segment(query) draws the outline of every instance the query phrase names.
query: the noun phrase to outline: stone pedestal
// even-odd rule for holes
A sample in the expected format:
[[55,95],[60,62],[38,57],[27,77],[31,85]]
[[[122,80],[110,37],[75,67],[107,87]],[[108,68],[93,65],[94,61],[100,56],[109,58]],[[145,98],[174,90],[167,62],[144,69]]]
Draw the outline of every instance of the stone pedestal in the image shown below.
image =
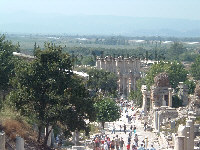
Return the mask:
[[184,136],[177,136],[175,140],[175,149],[173,150],[184,150]]
[[24,150],[24,139],[18,136],[17,138],[16,136],[16,150]]
[[4,132],[0,132],[0,150],[5,150],[5,133]]

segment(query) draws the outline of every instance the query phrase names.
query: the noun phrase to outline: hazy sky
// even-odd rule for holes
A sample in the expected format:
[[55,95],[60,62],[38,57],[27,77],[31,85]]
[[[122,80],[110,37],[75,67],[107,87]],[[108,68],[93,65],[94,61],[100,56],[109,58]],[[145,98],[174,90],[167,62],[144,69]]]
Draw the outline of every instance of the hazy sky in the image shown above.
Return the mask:
[[6,16],[6,14],[21,13],[29,13],[46,14],[44,13],[51,14],[77,15],[109,15],[122,16],[145,17],[153,17],[172,18],[195,19],[200,20],[200,0],[0,0],[0,18],[2,13],[2,15]]

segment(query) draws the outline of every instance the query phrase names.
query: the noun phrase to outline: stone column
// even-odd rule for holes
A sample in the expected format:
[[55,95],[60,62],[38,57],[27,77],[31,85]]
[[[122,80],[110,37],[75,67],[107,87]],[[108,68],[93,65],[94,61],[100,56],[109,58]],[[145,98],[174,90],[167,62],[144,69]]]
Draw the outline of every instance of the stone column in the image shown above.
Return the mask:
[[166,106],[166,102],[164,98],[164,94],[162,97],[162,106]]
[[78,145],[79,141],[79,133],[76,129],[73,135],[73,141],[76,147]]
[[[51,146],[51,133],[53,132],[51,132],[48,137],[47,144],[49,146]],[[48,132],[52,129],[52,126],[49,126],[47,131],[46,131],[46,127],[45,130],[45,136],[48,134],[46,132]]]
[[16,136],[16,150],[24,150],[24,139],[18,136],[17,138]]
[[145,137],[145,149],[147,149],[148,145],[148,139],[149,138]]
[[189,140],[188,144],[190,144],[188,146],[189,150],[194,150],[194,122],[191,120],[187,120],[186,122],[186,126],[189,126],[190,127],[189,136]]
[[51,145],[54,146],[55,140],[53,129],[52,128],[51,135]]
[[189,150],[190,148],[190,127],[188,126],[186,126],[186,133],[187,131],[186,136],[186,150]]
[[145,90],[146,91],[142,91],[143,96],[143,100],[142,111],[143,109],[145,116],[147,112],[147,91]]
[[[184,150],[184,136],[177,136],[175,140],[175,149],[173,150]],[[192,150],[192,149],[191,148],[191,150]]]
[[162,118],[160,117],[162,117],[160,113],[158,113],[158,132],[160,132],[160,125],[162,121]]
[[4,132],[0,132],[0,150],[5,150],[5,133]]
[[181,136],[185,137],[184,138],[184,149],[182,150],[187,150],[187,130],[186,126],[180,125],[179,126],[178,131],[178,135]]
[[168,101],[169,107],[172,107],[172,88],[168,88],[169,93],[168,98],[169,98]]
[[158,111],[155,111],[155,115],[154,122],[155,130],[158,130]]

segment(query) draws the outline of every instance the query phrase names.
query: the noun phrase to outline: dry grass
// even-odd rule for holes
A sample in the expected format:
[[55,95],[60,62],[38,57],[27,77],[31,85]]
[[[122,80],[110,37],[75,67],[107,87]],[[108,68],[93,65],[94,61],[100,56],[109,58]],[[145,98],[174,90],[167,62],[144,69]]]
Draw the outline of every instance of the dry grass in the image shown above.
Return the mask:
[[7,119],[9,120],[5,120],[2,125],[3,125],[3,128],[7,136],[11,138],[9,139],[15,140],[16,136],[19,136],[24,138],[25,140],[27,137],[27,132],[29,127],[23,123],[20,122],[16,120]]
[[37,134],[34,132],[30,124],[27,123],[27,118],[23,117],[17,112],[15,111],[11,108],[5,107],[7,108],[3,108],[0,112],[0,129],[4,130],[6,134],[9,138],[11,140],[15,141],[17,135],[18,136],[19,136],[25,139],[25,140],[29,140],[36,141]]

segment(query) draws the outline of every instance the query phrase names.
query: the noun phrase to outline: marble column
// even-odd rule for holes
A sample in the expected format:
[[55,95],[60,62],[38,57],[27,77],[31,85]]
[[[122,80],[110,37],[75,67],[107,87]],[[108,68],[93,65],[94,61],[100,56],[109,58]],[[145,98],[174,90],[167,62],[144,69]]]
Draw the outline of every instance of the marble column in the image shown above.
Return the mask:
[[17,138],[16,136],[16,150],[24,150],[24,139],[18,136]]
[[186,126],[186,150],[189,150],[190,148],[190,127],[188,126]]
[[169,93],[168,97],[168,101],[169,107],[172,107],[172,88],[168,88]]
[[79,131],[75,130],[74,134],[73,135],[73,141],[76,147],[79,143]]
[[0,132],[0,150],[5,150],[5,133],[4,132]]
[[194,150],[194,122],[191,120],[187,120],[186,122],[186,126],[189,126],[190,127],[189,136],[189,140],[191,140],[187,143],[190,144],[188,146],[189,150]]
[[162,97],[162,106],[166,106],[166,103],[164,95]]
[[143,100],[142,111],[143,109],[145,116],[147,113],[147,91],[145,90],[146,91],[142,91],[143,96]]
[[184,150],[184,136],[177,136],[175,140],[175,149],[173,150]]
[[158,111],[155,111],[155,115],[154,122],[155,130],[158,130]]
[[184,136],[184,149],[182,150],[187,150],[187,131],[188,133],[187,129],[189,129],[185,127],[187,126],[179,125],[178,132],[179,137],[180,136]]
[[160,132],[160,125],[162,121],[162,117],[160,113],[158,113],[158,132]]
[[[50,146],[51,146],[51,133],[53,132],[49,133],[48,140],[47,141],[47,145]],[[46,137],[47,133],[48,132],[52,129],[52,126],[49,126],[47,131],[46,129],[45,127],[45,135]]]

